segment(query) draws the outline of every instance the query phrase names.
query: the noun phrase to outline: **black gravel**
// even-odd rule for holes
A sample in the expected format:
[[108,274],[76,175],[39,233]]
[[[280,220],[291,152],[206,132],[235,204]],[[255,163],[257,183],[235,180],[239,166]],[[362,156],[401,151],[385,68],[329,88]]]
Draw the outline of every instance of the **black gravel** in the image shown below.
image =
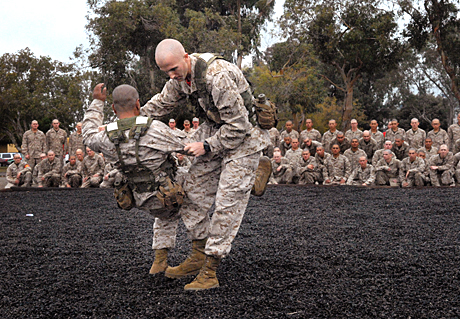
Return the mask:
[[[139,211],[127,212],[117,209],[109,190],[0,192],[0,293],[0,318],[460,318],[460,215],[459,188],[431,188],[419,189],[277,186],[269,187],[264,197],[251,199],[230,256],[223,260],[218,272],[221,288],[206,291],[187,292],[182,289],[193,277],[176,280],[167,279],[162,275],[151,276],[147,273],[153,260],[151,245],[153,217]],[[178,233],[177,247],[170,256],[169,263],[175,266],[184,259],[190,247],[182,223]]]

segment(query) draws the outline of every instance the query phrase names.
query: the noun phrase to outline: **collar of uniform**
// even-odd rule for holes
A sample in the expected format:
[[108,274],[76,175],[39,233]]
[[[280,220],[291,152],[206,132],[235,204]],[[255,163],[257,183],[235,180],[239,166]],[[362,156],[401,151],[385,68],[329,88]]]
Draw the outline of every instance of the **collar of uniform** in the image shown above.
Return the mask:
[[177,82],[180,86],[182,91],[187,94],[190,94],[196,91],[197,89],[195,81],[195,67],[197,59],[197,58],[189,54],[190,59],[191,63],[191,71],[190,84],[187,84],[187,82],[185,80],[181,82]]

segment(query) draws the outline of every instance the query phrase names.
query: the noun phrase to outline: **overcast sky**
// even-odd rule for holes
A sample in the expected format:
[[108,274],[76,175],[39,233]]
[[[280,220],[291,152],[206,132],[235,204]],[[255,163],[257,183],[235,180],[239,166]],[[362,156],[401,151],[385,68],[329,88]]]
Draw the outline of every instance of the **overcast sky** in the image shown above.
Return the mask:
[[[49,55],[52,59],[68,63],[76,47],[82,44],[85,49],[89,47],[85,26],[87,22],[86,17],[88,10],[85,0],[33,0],[19,1],[0,0],[1,5],[0,16],[0,55],[7,53],[16,53],[20,50],[29,47],[31,51],[36,57]],[[263,49],[278,41],[266,34],[261,41]],[[275,0],[276,17],[281,16],[283,0]]]

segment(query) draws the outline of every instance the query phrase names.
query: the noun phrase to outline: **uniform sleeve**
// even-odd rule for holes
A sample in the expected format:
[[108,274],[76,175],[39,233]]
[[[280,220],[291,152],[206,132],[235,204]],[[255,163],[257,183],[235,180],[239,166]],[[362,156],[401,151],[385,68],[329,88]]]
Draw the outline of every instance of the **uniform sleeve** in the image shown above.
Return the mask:
[[374,183],[376,178],[375,171],[374,167],[372,166],[370,166],[369,171],[370,169],[370,174],[368,179],[364,182],[369,185],[375,184]]
[[243,99],[239,93],[236,83],[230,77],[229,72],[220,72],[213,77],[212,88],[211,93],[215,106],[218,110],[220,116],[221,124],[223,124],[215,134],[206,140],[209,144],[213,152],[217,152],[229,149],[234,149],[241,145],[246,136],[250,134],[251,126]]
[[22,152],[25,156],[29,155],[29,150],[28,135],[26,131],[23,136],[23,138],[21,148]]
[[14,183],[16,179],[16,176],[13,176],[13,170],[11,165],[13,165],[12,163],[7,169],[6,178],[9,183]]
[[172,79],[165,84],[165,85],[162,91],[151,98],[141,109],[141,115],[156,118],[161,117],[170,113],[176,106],[181,105],[186,103],[187,98],[186,94],[182,92],[173,84]]
[[344,178],[347,180],[351,174],[351,164],[349,160],[345,156],[345,173]]

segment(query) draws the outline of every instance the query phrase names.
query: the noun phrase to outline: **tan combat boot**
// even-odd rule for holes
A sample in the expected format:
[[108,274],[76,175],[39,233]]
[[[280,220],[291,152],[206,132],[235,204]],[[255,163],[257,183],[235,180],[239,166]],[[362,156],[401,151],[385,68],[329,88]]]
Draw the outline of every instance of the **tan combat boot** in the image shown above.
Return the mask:
[[167,268],[168,267],[167,263],[168,249],[156,249],[155,252],[155,259],[151,268],[149,272],[149,274],[156,274],[162,272],[164,272]]
[[251,195],[252,194],[256,196],[262,196],[264,193],[266,189],[270,176],[272,172],[272,166],[271,162],[269,158],[265,156],[260,157],[260,158],[258,167],[256,171],[256,175],[255,182],[251,191]]
[[192,251],[189,257],[182,263],[176,267],[168,267],[165,272],[165,276],[169,278],[181,278],[185,276],[198,274],[206,260],[205,249],[207,238],[204,239],[192,241]]
[[216,274],[217,267],[219,266],[221,259],[217,257],[206,255],[206,261],[200,272],[196,278],[189,284],[184,287],[184,290],[202,290],[214,288],[219,287],[219,283]]

